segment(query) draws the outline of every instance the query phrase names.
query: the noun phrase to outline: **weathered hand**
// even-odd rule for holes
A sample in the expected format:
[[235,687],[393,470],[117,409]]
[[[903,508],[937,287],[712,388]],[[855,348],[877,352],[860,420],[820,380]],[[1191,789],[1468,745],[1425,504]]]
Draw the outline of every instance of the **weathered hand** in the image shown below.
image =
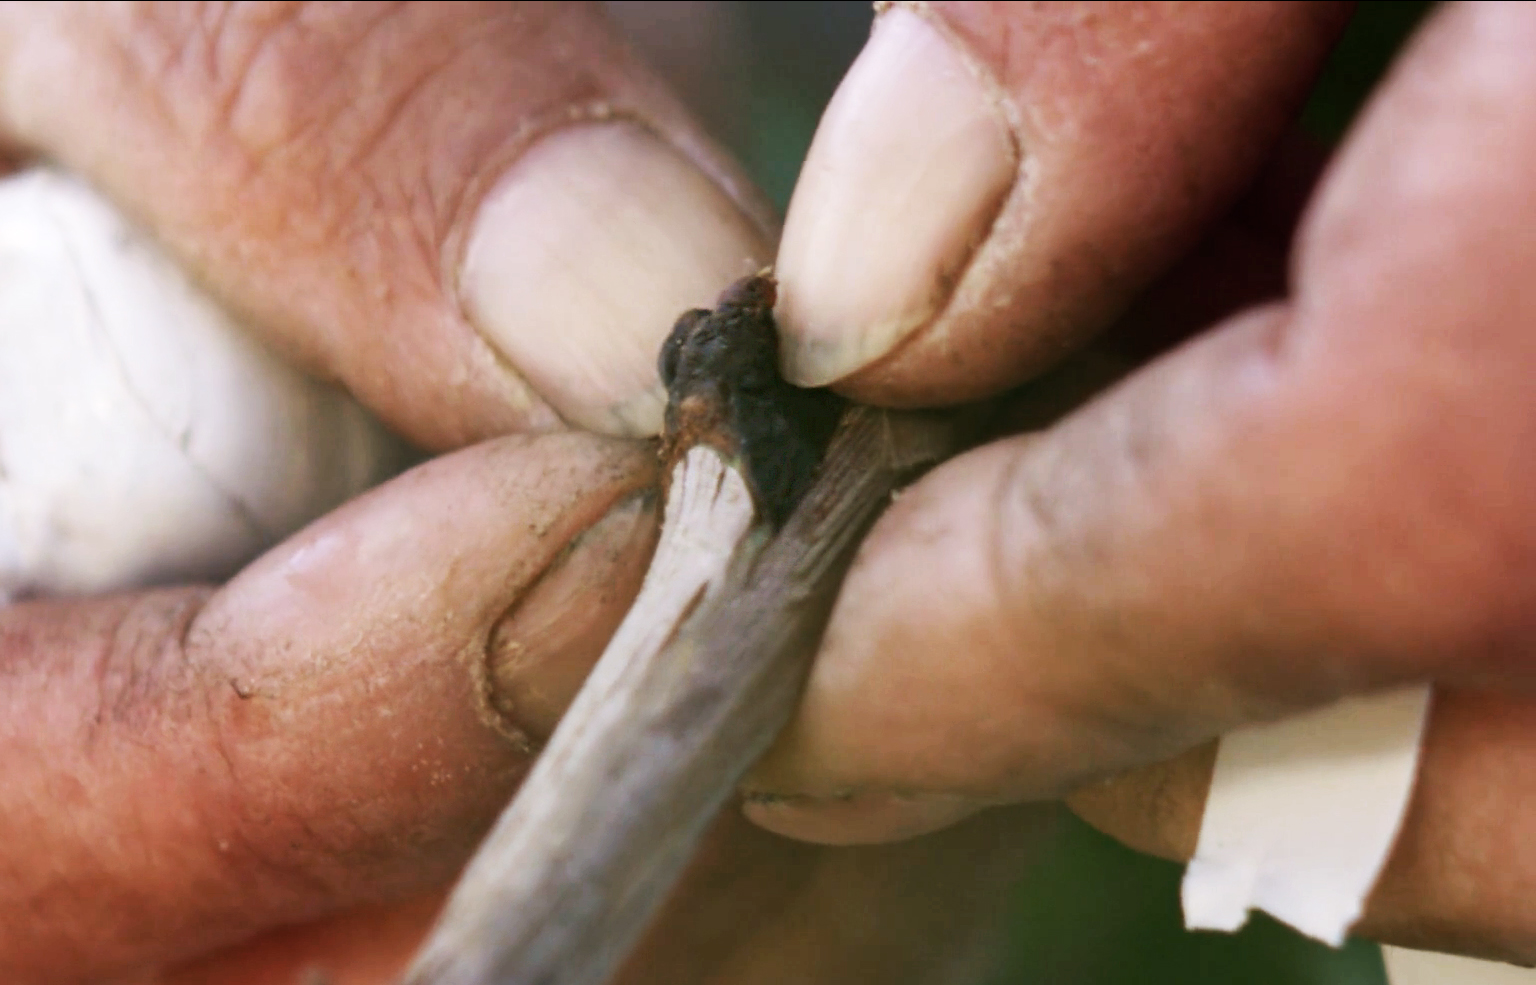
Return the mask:
[[[1205,257],[1208,276],[1247,269],[1243,244],[1289,249],[1289,278],[1265,303],[1233,314],[1046,431],[991,445],[947,464],[908,491],[873,531],[843,589],[800,716],[749,785],[787,797],[749,808],[769,828],[828,842],[882,840],[933,829],[990,804],[1061,795],[1104,776],[1182,752],[1236,726],[1402,682],[1441,682],[1416,804],[1363,929],[1411,941],[1536,960],[1531,803],[1536,794],[1536,705],[1521,693],[1536,681],[1536,524],[1530,520],[1536,249],[1531,169],[1536,162],[1536,17],[1519,5],[1467,4],[1441,10],[1401,61],[1313,194],[1292,247],[1285,224],[1247,212],[1247,240],[1230,235]],[[788,217],[779,260],[789,367],[798,378],[893,404],[955,401],[1017,384],[1110,319],[1232,201],[1276,139],[1343,15],[1335,5],[933,5],[891,7],[824,119]],[[1187,854],[1206,778],[1196,759],[1081,796],[1082,809],[1136,845]],[[1226,294],[1229,280],[1182,278],[1185,290]]]
[[[50,156],[103,188],[282,353],[345,387],[416,444],[444,454],[314,523],[221,587],[180,587],[96,599],[36,601],[0,608],[0,762],[0,978],[19,983],[104,980],[290,982],[313,966],[335,984],[389,981],[427,927],[447,884],[511,792],[633,595],[655,536],[654,455],[649,445],[565,430],[567,423],[618,437],[651,434],[660,417],[655,350],[677,314],[768,259],[771,223],[745,183],[586,5],[17,5],[0,13],[0,129],[16,154]],[[1014,814],[903,849],[836,853],[768,835],[732,814],[630,970],[631,981],[923,979],[973,945],[1033,828]]]

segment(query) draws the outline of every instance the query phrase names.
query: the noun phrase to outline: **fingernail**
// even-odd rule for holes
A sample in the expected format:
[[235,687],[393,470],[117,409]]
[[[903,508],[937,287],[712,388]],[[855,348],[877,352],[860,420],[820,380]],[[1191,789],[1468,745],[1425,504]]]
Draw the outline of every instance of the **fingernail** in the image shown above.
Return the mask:
[[825,385],[883,357],[941,310],[1013,183],[1017,168],[1014,144],[995,95],[936,28],[910,10],[895,8],[880,17],[870,40],[837,91],[821,121],[789,207],[777,264],[780,287],[779,321],[785,334],[785,375],[801,385]]
[[688,308],[706,306],[734,279],[761,268],[769,249],[766,239],[723,189],[666,142],[637,124],[616,122],[575,126],[551,133],[524,153],[479,206],[460,272],[460,297],[471,322],[569,423],[605,434],[645,437],[660,430],[665,398],[656,372],[657,351],[678,315]]
[[571,543],[563,555],[550,565],[497,623],[490,636],[482,684],[483,697],[499,727],[540,744],[549,737],[637,594],[655,544],[659,523],[657,494],[649,490],[623,499]]
[[885,791],[850,792],[836,797],[782,796],[749,791],[743,794],[743,813],[755,824],[777,834],[823,844],[863,844],[907,839],[949,826],[985,808],[986,804],[963,796],[933,793],[897,793]]

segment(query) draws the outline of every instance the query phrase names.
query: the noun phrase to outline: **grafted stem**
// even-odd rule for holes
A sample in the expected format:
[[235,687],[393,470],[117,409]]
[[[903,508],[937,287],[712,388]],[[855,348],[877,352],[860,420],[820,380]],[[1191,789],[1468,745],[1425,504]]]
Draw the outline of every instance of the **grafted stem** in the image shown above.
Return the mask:
[[[665,453],[671,464],[661,539],[640,594],[531,773],[478,852],[407,978],[414,985],[601,985],[616,971],[689,861],[704,830],[791,715],[843,574],[861,537],[898,486],[953,450],[955,426],[948,417],[841,407],[833,398],[790,388],[777,377],[771,281],[759,276],[733,286],[714,312],[688,312],[662,351],[662,370],[671,390]],[[840,413],[824,457],[820,450]]]

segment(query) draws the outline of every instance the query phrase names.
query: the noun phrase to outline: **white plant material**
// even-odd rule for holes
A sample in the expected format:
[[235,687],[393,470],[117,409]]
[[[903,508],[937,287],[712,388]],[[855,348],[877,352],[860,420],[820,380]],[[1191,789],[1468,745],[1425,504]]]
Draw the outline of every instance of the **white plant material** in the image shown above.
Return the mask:
[[[555,899],[569,882],[581,887],[578,901],[549,915],[550,925],[568,931],[606,908],[624,909],[623,902],[601,900],[603,893],[647,900],[646,871],[625,873],[637,882],[598,890],[606,861],[603,835],[619,816],[644,821],[630,787],[635,777],[656,770],[637,750],[654,749],[655,721],[675,711],[674,680],[690,669],[658,661],[694,609],[715,595],[754,528],[758,513],[743,474],[714,448],[701,444],[689,449],[672,469],[659,542],[638,596],[521,788],[462,876],[438,924],[413,965],[408,982],[485,982],[506,980],[496,962],[506,957],[490,944],[504,937],[522,945],[517,981],[537,979],[559,960],[569,933],[543,932],[535,943],[503,933],[506,914]],[[604,941],[604,948],[582,954],[581,968],[562,967],[560,981],[588,981],[618,963],[643,925],[619,921],[625,932]],[[687,756],[686,744],[681,735],[666,757],[674,763]],[[665,857],[674,844],[650,844],[650,858]]]
[[1182,894],[1186,924],[1190,929],[1235,930],[1245,924],[1250,909],[1261,909],[1309,936],[1338,947],[1358,917],[1396,839],[1413,788],[1430,697],[1428,686],[1416,686],[1380,694],[1350,698],[1297,717],[1238,730],[1221,739],[1195,854],[1184,875]]
[[296,528],[399,469],[407,450],[348,396],[283,364],[252,339],[139,231],[82,181],[39,168],[0,180],[0,603],[8,597],[82,594],[175,580],[221,578]]

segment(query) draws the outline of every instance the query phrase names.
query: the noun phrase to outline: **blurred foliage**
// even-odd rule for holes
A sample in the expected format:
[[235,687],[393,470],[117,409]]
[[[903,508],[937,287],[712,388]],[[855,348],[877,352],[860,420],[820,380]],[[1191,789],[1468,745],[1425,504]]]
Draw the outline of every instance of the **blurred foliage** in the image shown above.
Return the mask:
[[806,3],[610,0],[604,5],[633,44],[689,104],[713,136],[729,148],[783,214],[822,109],[867,38],[873,18],[872,4],[858,0],[827,0]]
[[[1069,817],[1037,866],[1016,890],[1006,951],[989,985],[1163,985],[1383,985],[1385,978],[1377,947],[1359,941],[1335,952],[1259,915],[1236,935],[1185,932],[1177,896],[1181,867],[1128,850]],[[870,4],[852,1],[799,4],[737,3],[607,4],[634,41],[736,155],[782,211],[822,108],[866,38],[871,18]],[[1395,1],[1362,3],[1325,67],[1301,118],[1302,127],[1329,144],[1341,137],[1402,44],[1433,5]]]
[[808,105],[805,99],[807,87],[824,88],[828,97],[868,36],[873,17],[871,4],[860,2],[819,4],[823,11],[817,16],[784,17],[787,8],[797,6],[767,3],[746,3],[748,32],[755,42],[748,70],[751,82],[751,115],[755,123],[741,149],[741,157],[782,212],[786,205],[826,99]]
[[1385,980],[1378,947],[1355,941],[1337,951],[1307,939],[1259,914],[1237,935],[1185,932],[1179,902],[1181,866],[1131,851],[1070,816],[1028,877],[1016,889],[1009,924],[1011,930],[1001,967],[986,985],[1017,985],[1045,982],[1062,985],[1382,985]]

